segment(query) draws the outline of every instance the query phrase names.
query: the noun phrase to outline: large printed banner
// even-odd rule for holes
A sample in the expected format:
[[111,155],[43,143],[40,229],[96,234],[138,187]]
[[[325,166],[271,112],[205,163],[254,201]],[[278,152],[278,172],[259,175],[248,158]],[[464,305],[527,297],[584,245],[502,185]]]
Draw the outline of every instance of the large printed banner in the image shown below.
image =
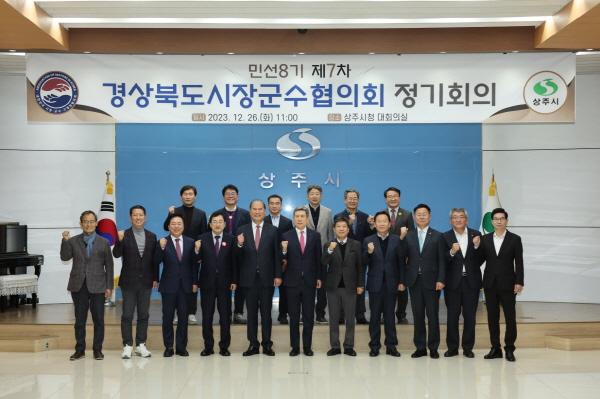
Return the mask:
[[28,121],[111,123],[150,123],[250,124],[329,123],[475,123],[574,122],[575,55],[570,53],[504,54],[416,55],[222,56],[29,54],[27,60],[28,96]]

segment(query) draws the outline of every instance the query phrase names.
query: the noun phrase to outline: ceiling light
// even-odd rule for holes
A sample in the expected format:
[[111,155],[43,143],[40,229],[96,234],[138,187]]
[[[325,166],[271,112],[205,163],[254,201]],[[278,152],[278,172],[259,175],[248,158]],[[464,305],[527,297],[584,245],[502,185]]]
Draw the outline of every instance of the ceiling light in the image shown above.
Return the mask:
[[91,51],[85,51],[82,53],[87,54],[91,54]]
[[303,55],[306,53],[302,52],[298,52],[299,55]]
[[227,52],[227,55],[233,55],[236,53],[232,52]]
[[374,53],[376,52],[370,52],[367,54],[372,55],[376,54]]
[[162,55],[165,53],[161,52],[157,52],[154,54],[158,55]]

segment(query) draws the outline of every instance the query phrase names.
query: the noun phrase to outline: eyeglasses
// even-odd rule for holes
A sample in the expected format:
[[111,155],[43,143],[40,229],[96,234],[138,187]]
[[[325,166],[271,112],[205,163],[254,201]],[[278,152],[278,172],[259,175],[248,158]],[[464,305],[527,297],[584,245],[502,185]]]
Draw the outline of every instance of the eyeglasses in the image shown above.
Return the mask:
[[491,220],[496,221],[502,221],[507,219],[505,217],[501,217],[497,218],[496,217]]
[[95,220],[85,220],[80,222],[82,223],[80,224],[88,225],[92,225],[97,223],[97,221]]

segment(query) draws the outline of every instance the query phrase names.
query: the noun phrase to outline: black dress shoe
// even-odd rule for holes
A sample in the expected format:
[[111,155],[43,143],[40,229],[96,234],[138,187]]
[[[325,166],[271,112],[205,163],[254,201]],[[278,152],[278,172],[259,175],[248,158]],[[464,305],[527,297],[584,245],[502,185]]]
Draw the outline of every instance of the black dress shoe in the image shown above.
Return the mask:
[[80,359],[85,357],[85,352],[83,351],[76,351],[69,357],[70,361],[72,361]]
[[427,351],[425,350],[417,350],[411,354],[411,358],[419,358],[427,355]]
[[448,350],[444,353],[444,357],[453,357],[458,355],[458,350],[454,349],[456,350]]
[[174,354],[174,350],[171,348],[166,348],[163,354],[163,357],[172,357]]
[[200,355],[204,357],[207,356],[213,355],[215,350],[206,348],[205,349],[201,351]]
[[249,346],[247,350],[241,354],[245,357],[255,355],[260,353],[258,347]]
[[434,359],[438,359],[440,357],[438,351],[436,350],[430,350],[430,358]]
[[189,355],[188,351],[186,350],[176,350],[176,355],[184,357],[188,357]]
[[311,350],[313,349],[308,348],[304,348],[304,351],[303,351],[306,356],[313,356],[314,354],[315,353]]
[[395,357],[399,357],[402,355],[397,351],[396,347],[388,347],[386,350],[386,355],[389,355]]
[[333,348],[327,351],[327,356],[333,356],[341,354],[341,350],[338,348]]
[[468,358],[474,358],[475,355],[474,354],[472,350],[463,350],[463,355]]
[[398,320],[397,324],[408,324],[408,321],[406,317],[401,317],[403,318],[398,318]]
[[103,360],[104,358],[104,357],[103,353],[99,350],[95,350],[94,352],[93,350],[94,359],[97,360]]
[[275,353],[271,347],[267,347],[269,348],[263,348],[263,354],[264,354],[268,356],[275,356]]
[[317,316],[315,320],[316,320],[317,323],[326,323],[329,321],[324,317],[326,316]]
[[339,320],[339,324],[341,325],[345,324],[345,318],[340,318]]
[[229,350],[227,349],[220,349],[219,354],[222,356],[230,356],[231,354]]
[[503,356],[502,350],[500,348],[494,347],[484,356],[484,359],[491,359],[502,358]]
[[506,350],[505,355],[506,360],[507,360],[511,362],[517,361],[514,355],[514,352]]
[[361,324],[364,325],[369,323],[367,319],[366,319],[364,315],[360,317],[357,317],[356,322],[357,324]]
[[282,317],[278,318],[279,323],[282,325],[286,325],[288,324],[288,320],[287,317]]
[[379,354],[379,350],[377,350],[371,349],[369,353],[369,356],[372,357],[377,357]]
[[293,357],[298,356],[300,352],[299,349],[295,348],[293,349],[289,352],[289,356]]
[[352,348],[347,348],[345,349],[344,350],[344,354],[349,356],[353,356],[353,357],[357,355],[356,351]]

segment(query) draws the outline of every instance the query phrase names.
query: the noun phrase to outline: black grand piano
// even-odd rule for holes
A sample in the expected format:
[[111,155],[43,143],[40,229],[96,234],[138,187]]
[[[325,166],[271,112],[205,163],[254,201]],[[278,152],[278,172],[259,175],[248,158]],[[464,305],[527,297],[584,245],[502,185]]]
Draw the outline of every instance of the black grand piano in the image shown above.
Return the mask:
[[[43,255],[29,254],[27,250],[27,226],[15,222],[13,223],[0,223],[0,275],[12,274],[16,274],[25,268],[31,266],[35,268],[35,274],[39,278],[44,260]],[[32,307],[35,307],[38,301],[37,294],[33,293],[31,300]],[[0,308],[3,310],[6,305],[6,297],[0,298]],[[20,298],[11,298],[10,302],[18,305]]]

